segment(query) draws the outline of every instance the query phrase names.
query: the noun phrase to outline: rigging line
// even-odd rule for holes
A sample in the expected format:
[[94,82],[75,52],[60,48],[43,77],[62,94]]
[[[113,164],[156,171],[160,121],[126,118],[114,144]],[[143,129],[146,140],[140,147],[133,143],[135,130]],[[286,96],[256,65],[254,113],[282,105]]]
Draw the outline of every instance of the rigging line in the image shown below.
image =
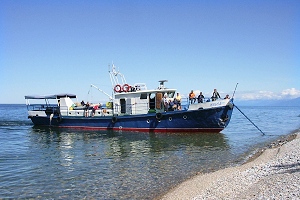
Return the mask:
[[88,101],[90,101],[89,97],[90,98],[91,87],[90,87],[86,95],[87,102]]
[[232,98],[234,97],[238,84],[237,82],[235,88],[235,89],[233,93]]
[[234,107],[236,107],[248,120],[261,132],[264,136],[265,134],[262,130],[258,128],[259,127],[255,125],[243,112],[234,104]]

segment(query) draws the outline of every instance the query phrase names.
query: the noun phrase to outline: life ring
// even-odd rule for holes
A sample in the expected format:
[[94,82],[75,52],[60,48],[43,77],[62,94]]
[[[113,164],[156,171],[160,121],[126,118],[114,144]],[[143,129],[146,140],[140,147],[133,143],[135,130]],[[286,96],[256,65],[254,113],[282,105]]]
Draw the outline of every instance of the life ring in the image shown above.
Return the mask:
[[129,84],[124,84],[122,88],[122,91],[126,92],[130,91],[131,87]]
[[156,113],[156,118],[157,120],[161,120],[163,116],[162,115],[161,113]]
[[122,89],[121,85],[117,84],[114,88],[114,91],[117,92],[121,92],[122,90]]
[[116,123],[117,122],[117,118],[115,117],[112,118],[112,123]]

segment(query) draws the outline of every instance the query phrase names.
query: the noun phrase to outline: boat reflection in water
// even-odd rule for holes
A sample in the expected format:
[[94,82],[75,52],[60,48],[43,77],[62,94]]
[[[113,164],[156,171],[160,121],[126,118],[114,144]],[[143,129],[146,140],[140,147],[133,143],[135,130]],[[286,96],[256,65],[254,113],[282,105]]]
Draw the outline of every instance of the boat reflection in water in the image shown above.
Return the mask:
[[222,133],[204,133],[202,132],[198,134],[192,133],[165,133],[143,132],[119,131],[107,130],[109,131],[86,131],[74,129],[67,129],[43,127],[32,127],[33,133],[39,133],[36,137],[42,137],[38,140],[48,143],[54,143],[66,145],[71,148],[79,142],[90,143],[97,142],[99,147],[103,145],[107,147],[112,147],[107,149],[106,155],[113,155],[117,154],[120,156],[127,156],[131,153],[161,152],[168,151],[174,151],[182,149],[189,149],[198,148],[210,150],[211,149],[217,150],[218,149],[227,149],[228,145],[224,136]]
[[30,140],[35,147],[34,152],[37,158],[36,169],[40,172],[34,176],[38,176],[43,180],[47,179],[47,190],[51,190],[55,194],[59,195],[62,189],[65,191],[71,191],[65,197],[74,197],[72,191],[80,189],[80,197],[86,196],[90,197],[126,199],[130,198],[137,199],[141,198],[152,199],[163,193],[180,182],[200,172],[206,172],[223,166],[228,160],[231,155],[229,146],[226,137],[221,133],[203,133],[199,134],[191,133],[162,134],[152,133],[142,133],[118,131],[85,131],[55,128],[49,128],[33,127],[30,136]]

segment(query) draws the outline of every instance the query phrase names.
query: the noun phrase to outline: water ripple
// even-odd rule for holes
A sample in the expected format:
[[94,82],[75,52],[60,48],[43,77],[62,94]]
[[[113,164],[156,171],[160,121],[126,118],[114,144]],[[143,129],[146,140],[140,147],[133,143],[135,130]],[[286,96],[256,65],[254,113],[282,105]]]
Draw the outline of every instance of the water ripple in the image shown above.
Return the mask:
[[185,133],[167,134],[103,131],[88,131],[35,127],[31,123],[26,117],[25,106],[11,106],[12,110],[7,111],[7,105],[0,106],[0,110],[4,114],[0,116],[0,150],[1,154],[0,161],[0,199],[27,199],[31,198],[54,199],[152,199],[165,192],[180,182],[199,173],[204,173],[228,166],[238,164],[256,148],[260,147],[282,135],[287,134],[300,127],[299,114],[299,108],[273,107],[241,107],[244,113],[259,127],[268,135],[264,136],[235,109],[230,125],[221,133],[217,134],[208,133],[194,134]]

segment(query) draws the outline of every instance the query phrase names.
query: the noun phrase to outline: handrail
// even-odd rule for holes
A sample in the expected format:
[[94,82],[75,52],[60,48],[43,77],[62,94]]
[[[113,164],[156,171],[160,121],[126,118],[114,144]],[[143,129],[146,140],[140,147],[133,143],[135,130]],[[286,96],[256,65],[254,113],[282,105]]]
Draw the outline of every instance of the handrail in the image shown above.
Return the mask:
[[31,105],[27,105],[27,110],[31,110],[32,111],[36,110],[40,111],[44,111],[48,109],[49,111],[49,108],[54,109],[54,108],[58,108],[58,107],[57,105],[53,105],[39,104],[29,104]]

